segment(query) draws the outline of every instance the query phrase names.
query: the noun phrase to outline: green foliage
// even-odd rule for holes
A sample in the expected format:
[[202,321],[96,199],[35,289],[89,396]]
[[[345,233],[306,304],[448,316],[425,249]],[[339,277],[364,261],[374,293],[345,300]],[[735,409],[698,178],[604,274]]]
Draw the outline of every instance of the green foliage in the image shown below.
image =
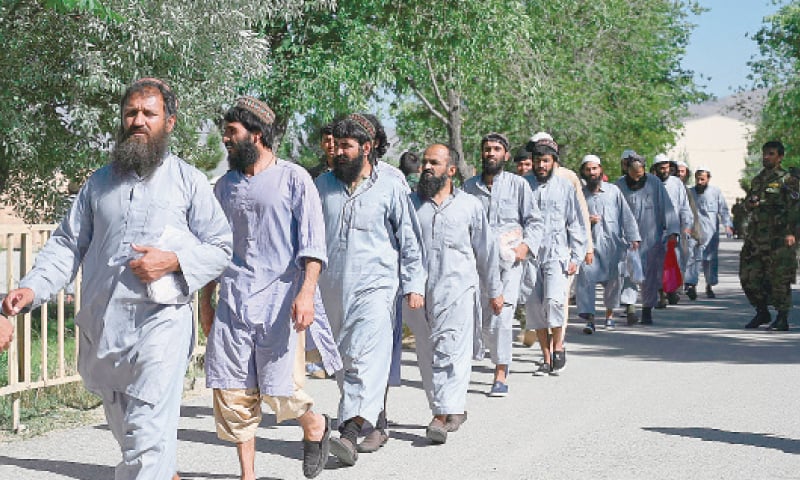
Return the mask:
[[177,128],[173,136],[173,151],[202,169],[212,168],[219,157],[214,146],[206,147],[200,142],[206,121],[218,118],[221,105],[228,104],[254,82],[270,74],[270,43],[256,32],[257,25],[279,15],[283,19],[298,18],[308,9],[328,9],[332,1],[275,0],[270,2],[225,1],[199,2],[188,0],[165,2],[64,0],[45,2],[21,0],[0,3],[0,39],[4,46],[0,55],[0,105],[5,113],[0,120],[0,179],[5,180],[4,195],[28,221],[51,221],[59,209],[55,186],[69,179],[82,179],[88,171],[105,164],[108,147],[118,124],[118,100],[129,82],[146,75],[162,78],[175,90],[180,102]]
[[766,101],[749,147],[751,155],[742,181],[747,183],[760,169],[761,155],[761,147],[767,140],[781,140],[787,149],[783,164],[784,168],[800,165],[800,133],[796,125],[796,120],[800,115],[800,30],[800,1],[795,0],[781,7],[776,14],[765,18],[765,24],[754,37],[759,46],[762,59],[750,63],[756,87],[768,89]]

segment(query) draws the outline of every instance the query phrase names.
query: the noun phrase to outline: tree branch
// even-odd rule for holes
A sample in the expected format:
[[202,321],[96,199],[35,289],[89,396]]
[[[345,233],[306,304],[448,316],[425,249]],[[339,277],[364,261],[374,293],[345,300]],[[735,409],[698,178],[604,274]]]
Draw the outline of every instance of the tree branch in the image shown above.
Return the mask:
[[448,110],[449,108],[442,95],[435,77],[434,71],[429,57],[427,55],[425,56],[427,67],[429,72],[430,78],[435,95],[443,109]]
[[447,117],[435,109],[435,108],[423,93],[419,89],[412,85],[412,89],[416,97],[421,100],[429,111],[437,118],[449,127],[450,123]]

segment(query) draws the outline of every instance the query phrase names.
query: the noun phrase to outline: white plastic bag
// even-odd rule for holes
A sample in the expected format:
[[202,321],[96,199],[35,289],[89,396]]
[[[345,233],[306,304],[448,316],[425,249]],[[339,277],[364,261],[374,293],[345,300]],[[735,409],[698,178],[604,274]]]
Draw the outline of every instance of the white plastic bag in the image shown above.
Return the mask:
[[632,282],[639,284],[643,282],[645,278],[640,256],[638,250],[628,249],[626,257],[626,276],[630,278]]
[[[161,304],[184,304],[190,301],[192,295],[185,295],[182,281],[179,274],[174,272],[163,276],[157,280],[147,284],[148,296],[153,302]],[[159,249],[167,251],[175,251],[185,247],[198,245],[200,242],[191,232],[180,230],[167,224],[162,234],[154,246]]]

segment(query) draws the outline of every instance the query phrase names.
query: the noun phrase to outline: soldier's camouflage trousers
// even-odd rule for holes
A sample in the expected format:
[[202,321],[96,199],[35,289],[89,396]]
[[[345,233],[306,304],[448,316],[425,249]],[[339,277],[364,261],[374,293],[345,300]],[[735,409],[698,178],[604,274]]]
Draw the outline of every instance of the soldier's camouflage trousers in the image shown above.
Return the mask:
[[751,242],[745,242],[740,254],[740,260],[739,273],[741,285],[751,305],[755,306],[764,305],[773,305],[777,311],[789,311],[792,305],[791,294],[791,285],[795,280],[797,262],[795,248],[780,246],[772,249],[754,246]]

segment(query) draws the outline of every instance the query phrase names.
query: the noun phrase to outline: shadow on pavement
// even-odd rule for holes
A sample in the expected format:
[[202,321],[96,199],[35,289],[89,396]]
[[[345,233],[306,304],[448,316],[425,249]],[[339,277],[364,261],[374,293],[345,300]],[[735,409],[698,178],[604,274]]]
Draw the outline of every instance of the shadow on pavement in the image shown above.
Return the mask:
[[670,427],[644,427],[643,430],[653,432],[669,435],[700,439],[704,441],[718,442],[736,445],[742,445],[766,448],[777,450],[791,454],[800,454],[800,440],[793,439],[762,433],[728,431],[724,430],[709,428],[691,427],[684,428]]
[[114,477],[114,468],[110,466],[88,464],[68,461],[61,461],[33,458],[16,458],[4,456],[0,456],[0,464],[7,465],[12,465],[29,470],[56,473],[63,476],[80,480],[91,479],[102,479]]
[[[256,438],[256,451],[260,453],[278,455],[295,460],[302,461],[303,455],[302,443],[300,439],[302,438],[302,432],[298,427],[297,432],[297,441],[289,441],[281,439],[273,439],[266,437],[259,433]],[[182,442],[189,442],[200,443],[210,445],[218,445],[230,447],[232,455],[235,455],[235,449],[232,443],[219,439],[215,432],[201,430],[183,429],[178,429],[178,440]]]

